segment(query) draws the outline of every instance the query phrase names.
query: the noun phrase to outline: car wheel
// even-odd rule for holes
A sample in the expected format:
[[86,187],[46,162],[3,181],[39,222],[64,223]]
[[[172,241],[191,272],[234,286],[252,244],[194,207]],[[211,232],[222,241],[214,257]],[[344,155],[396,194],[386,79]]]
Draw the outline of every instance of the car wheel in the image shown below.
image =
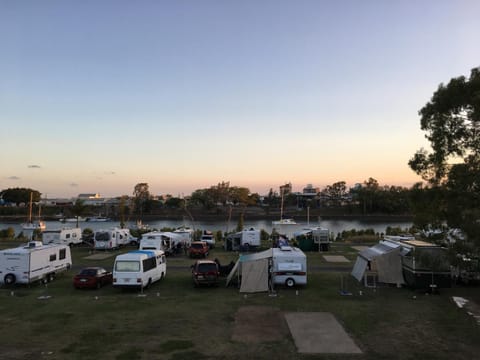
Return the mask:
[[14,274],[8,274],[4,277],[4,281],[5,285],[11,285],[15,284],[16,280],[16,278]]
[[286,286],[291,288],[291,287],[295,286],[295,280],[291,278],[287,278],[289,279],[286,279],[285,284]]

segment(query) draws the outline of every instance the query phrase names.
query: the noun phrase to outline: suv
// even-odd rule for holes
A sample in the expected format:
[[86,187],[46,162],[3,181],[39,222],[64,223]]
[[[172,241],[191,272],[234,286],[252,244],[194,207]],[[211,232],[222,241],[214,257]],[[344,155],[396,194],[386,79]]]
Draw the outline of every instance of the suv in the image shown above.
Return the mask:
[[193,266],[192,264],[192,279],[195,287],[202,285],[214,285],[214,286],[218,285],[219,273],[218,265],[215,261],[211,260],[197,260]]
[[193,241],[190,246],[188,250],[189,251],[189,255],[191,258],[196,257],[207,257],[209,253],[209,248],[206,242],[202,241]]

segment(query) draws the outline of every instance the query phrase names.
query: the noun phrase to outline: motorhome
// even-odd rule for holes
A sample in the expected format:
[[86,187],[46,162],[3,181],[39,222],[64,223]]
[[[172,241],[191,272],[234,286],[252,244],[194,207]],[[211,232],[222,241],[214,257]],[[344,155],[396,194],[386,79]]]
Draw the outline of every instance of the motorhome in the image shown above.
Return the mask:
[[307,262],[306,255],[298,248],[294,247],[284,246],[284,247],[272,249],[272,268],[271,266],[272,280],[273,284],[280,284],[288,287],[292,287],[296,285],[307,285]]
[[47,230],[43,231],[42,236],[42,240],[43,244],[52,244],[50,243],[58,244],[62,244],[70,246],[76,245],[82,243],[82,233],[81,228],[61,228],[63,229],[51,230]]
[[175,253],[178,248],[188,247],[192,241],[187,241],[183,235],[172,232],[166,232],[152,231],[154,232],[144,233],[141,238],[139,248],[141,250],[163,250],[167,255]]
[[7,285],[20,284],[28,284],[40,280],[48,282],[54,279],[58,273],[71,269],[72,263],[70,248],[66,245],[60,245],[54,244],[44,245],[39,241],[31,241],[25,245],[15,248],[0,250],[0,283]]
[[247,251],[259,247],[261,242],[260,232],[261,231],[253,228],[251,228],[232,234],[228,235],[226,239],[224,244],[225,250],[230,251],[228,250],[237,251]]
[[116,256],[113,272],[113,287],[134,288],[138,288],[142,289],[161,279],[166,276],[166,259],[164,251],[158,250],[137,250]]
[[206,242],[210,248],[214,248],[215,246],[215,238],[214,234],[210,231],[206,230],[205,229],[202,233],[200,240]]
[[94,248],[100,250],[105,250],[116,249],[126,245],[132,244],[132,245],[136,243],[136,239],[131,236],[129,229],[117,228],[107,229],[96,230],[94,234]]

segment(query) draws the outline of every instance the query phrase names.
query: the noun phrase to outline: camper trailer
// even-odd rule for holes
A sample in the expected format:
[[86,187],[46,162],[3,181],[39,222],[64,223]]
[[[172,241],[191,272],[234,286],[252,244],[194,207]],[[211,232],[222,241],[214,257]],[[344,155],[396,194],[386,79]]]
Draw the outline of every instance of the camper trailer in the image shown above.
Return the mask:
[[273,284],[283,284],[288,287],[292,287],[296,285],[307,285],[307,262],[306,255],[298,248],[294,247],[284,246],[284,247],[272,249],[272,266],[271,271]]
[[187,246],[191,243],[186,240],[185,236],[172,232],[164,232],[155,231],[143,234],[140,241],[139,250],[162,250],[168,255],[175,253],[179,247],[181,248]]
[[76,245],[82,243],[82,235],[81,228],[61,228],[63,229],[51,230],[47,230],[43,231],[42,236],[42,240],[43,244],[62,244],[70,246]]
[[20,284],[28,284],[40,280],[47,282],[53,280],[57,274],[70,269],[72,264],[70,248],[65,245],[58,245],[54,244],[44,245],[39,241],[31,241],[24,246],[0,251],[0,283],[7,285]]
[[209,248],[214,248],[215,246],[215,238],[214,234],[210,231],[206,230],[205,229],[202,233],[200,240],[205,242],[208,244]]
[[116,249],[129,244],[136,244],[136,239],[132,238],[128,229],[116,228],[105,230],[96,230],[94,234],[94,245],[95,249],[101,250],[105,250]]
[[253,228],[250,228],[227,236],[224,244],[225,250],[239,251],[239,250],[243,251],[247,251],[253,248],[260,246],[260,242],[261,240],[260,235],[260,231]]
[[163,278],[166,274],[166,260],[165,253],[160,250],[137,250],[116,256],[113,272],[113,287],[134,288],[138,288],[142,289]]

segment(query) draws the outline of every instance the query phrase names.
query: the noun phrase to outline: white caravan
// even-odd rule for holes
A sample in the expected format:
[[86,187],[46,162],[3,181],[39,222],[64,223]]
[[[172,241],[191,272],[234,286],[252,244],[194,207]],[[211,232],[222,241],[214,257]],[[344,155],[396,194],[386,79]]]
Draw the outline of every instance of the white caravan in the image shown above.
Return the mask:
[[164,232],[155,231],[151,232],[142,234],[139,247],[140,250],[162,250],[167,253],[174,253],[176,248],[184,246],[189,246],[190,242],[187,241],[183,235],[172,232]]
[[231,250],[236,251],[241,250],[245,250],[247,251],[253,248],[259,247],[261,243],[260,230],[255,229],[251,228],[249,229],[244,229],[243,231],[228,235],[226,239],[224,245],[226,251]]
[[271,270],[272,276],[272,282],[275,284],[283,284],[288,287],[292,287],[296,285],[307,285],[307,262],[306,255],[298,248],[294,247],[284,246],[284,247],[272,249],[272,266]]
[[0,251],[0,283],[5,285],[22,284],[28,284],[40,280],[47,282],[53,280],[56,274],[67,270],[71,268],[72,264],[70,248],[65,245],[58,245],[54,244],[44,245],[39,241],[32,241],[23,246]]
[[51,230],[46,230],[42,232],[42,240],[43,244],[62,244],[70,246],[76,245],[82,243],[82,235],[81,228],[61,228],[63,229]]
[[136,243],[136,239],[131,237],[129,229],[113,228],[114,229],[100,230],[96,230],[94,234],[94,249],[105,250],[116,249],[123,246]]
[[134,288],[138,288],[142,289],[163,278],[166,274],[166,260],[165,253],[160,250],[137,250],[116,256],[113,272],[113,287]]

